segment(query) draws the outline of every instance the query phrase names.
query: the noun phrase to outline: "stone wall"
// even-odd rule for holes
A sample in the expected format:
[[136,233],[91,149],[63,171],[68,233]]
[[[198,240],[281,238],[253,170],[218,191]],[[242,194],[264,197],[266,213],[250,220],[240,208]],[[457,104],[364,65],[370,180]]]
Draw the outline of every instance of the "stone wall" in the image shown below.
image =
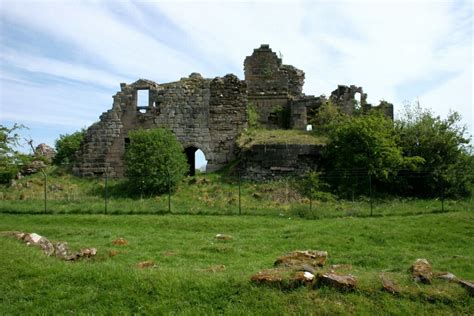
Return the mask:
[[302,92],[305,76],[303,71],[289,65],[283,65],[281,59],[270,49],[269,45],[263,44],[258,48],[253,50],[253,55],[245,57],[244,66],[245,80],[247,84],[247,93],[249,102],[254,104],[259,114],[259,121],[265,126],[271,128],[279,128],[271,119],[272,114],[275,110],[288,107],[289,100],[296,99],[302,96]]
[[[196,73],[175,82],[159,84],[149,80],[141,79],[131,84],[120,83],[120,89],[113,98],[112,109],[102,114],[99,122],[94,124],[87,130],[85,140],[77,154],[77,161],[73,169],[75,174],[83,176],[98,176],[106,172],[113,177],[122,177],[125,171],[123,157],[128,141],[128,132],[141,128],[165,127],[173,132],[188,154],[193,154],[196,149],[202,149],[208,162],[207,170],[212,171],[223,167],[235,157],[235,142],[238,136],[247,126],[247,104],[252,103],[256,106],[261,124],[268,128],[282,128],[305,129],[311,114],[327,101],[326,97],[307,96],[303,94],[304,72],[292,66],[282,64],[282,60],[267,45],[263,44],[244,60],[245,81],[240,80],[232,74],[212,79],[207,79]],[[249,177],[255,172],[256,178],[275,177],[291,174],[297,174],[315,166],[319,160],[319,150],[316,146],[293,145],[258,146],[243,155],[247,163],[246,172]],[[364,113],[376,109],[393,118],[393,105],[384,101],[378,106],[374,107],[366,102],[367,95],[363,91],[361,87],[340,85],[328,98],[350,116],[359,106]],[[148,90],[148,100],[138,103],[139,90]],[[361,98],[358,104],[354,98],[356,93],[361,93]]]
[[[75,174],[82,176],[98,176],[107,171],[110,176],[117,177],[123,176],[125,171],[123,159],[129,131],[141,128],[165,127],[171,130],[176,136],[179,142],[186,148],[191,146],[202,150],[208,161],[207,170],[213,171],[223,167],[230,161],[235,158],[234,147],[235,140],[247,124],[246,111],[247,99],[245,82],[240,80],[235,75],[227,75],[223,78],[205,79],[194,73],[188,78],[183,78],[179,81],[160,85],[151,81],[141,79],[131,85],[121,84],[121,90],[115,95],[112,109],[102,115],[99,122],[93,125],[87,130],[85,142],[81,146],[76,164],[73,169]],[[137,90],[149,90],[148,106],[142,107],[137,106]]]
[[242,158],[240,167],[243,178],[255,180],[259,181],[264,180],[270,180],[282,178],[290,176],[302,176],[307,172],[311,170],[316,170],[320,163],[321,158],[322,146],[297,144],[275,144],[271,145],[255,145],[241,154]]

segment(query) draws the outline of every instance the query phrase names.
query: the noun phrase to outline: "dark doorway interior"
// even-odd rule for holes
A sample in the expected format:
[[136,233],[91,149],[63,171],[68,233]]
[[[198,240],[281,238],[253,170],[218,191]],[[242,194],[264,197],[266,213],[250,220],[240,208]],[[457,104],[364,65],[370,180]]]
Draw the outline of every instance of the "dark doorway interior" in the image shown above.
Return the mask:
[[192,147],[187,147],[185,150],[185,152],[189,166],[189,173],[187,173],[191,176],[195,176],[195,167],[196,169],[195,162],[195,154],[198,149],[198,148],[191,146]]

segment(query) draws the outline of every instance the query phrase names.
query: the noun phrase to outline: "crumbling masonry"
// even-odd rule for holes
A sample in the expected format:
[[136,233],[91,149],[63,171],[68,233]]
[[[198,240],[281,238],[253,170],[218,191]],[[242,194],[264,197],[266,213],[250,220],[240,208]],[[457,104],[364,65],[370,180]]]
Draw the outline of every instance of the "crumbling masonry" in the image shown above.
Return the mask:
[[[246,58],[244,63],[245,80],[241,80],[232,74],[212,79],[203,78],[200,74],[195,73],[176,82],[161,84],[148,80],[141,79],[131,84],[121,83],[119,92],[114,96],[112,109],[102,114],[99,121],[88,128],[85,139],[77,155],[77,161],[73,169],[75,174],[88,177],[101,175],[106,171],[110,177],[123,177],[125,170],[123,156],[129,140],[128,133],[132,130],[143,128],[163,127],[171,130],[182,145],[189,160],[193,164],[194,154],[197,149],[202,150],[208,162],[207,171],[212,171],[220,169],[236,158],[235,142],[238,136],[247,126],[247,106],[252,103],[258,111],[260,123],[269,128],[284,128],[305,129],[307,125],[307,114],[316,110],[328,100],[325,96],[316,97],[303,94],[304,72],[292,66],[282,64],[282,60],[266,45],[262,45]],[[351,114],[358,105],[365,112],[373,107],[366,103],[366,95],[360,87],[350,86],[339,86],[328,98],[345,113]],[[146,106],[140,106],[137,101],[139,90],[148,90],[148,101]],[[393,106],[384,101],[380,107],[388,116],[393,118]],[[284,157],[298,165],[298,157],[288,157]],[[361,94],[361,101],[355,102],[356,92]],[[287,120],[281,121],[281,113],[286,113]],[[301,149],[292,151],[314,152],[314,150]],[[295,168],[299,173],[301,168]]]

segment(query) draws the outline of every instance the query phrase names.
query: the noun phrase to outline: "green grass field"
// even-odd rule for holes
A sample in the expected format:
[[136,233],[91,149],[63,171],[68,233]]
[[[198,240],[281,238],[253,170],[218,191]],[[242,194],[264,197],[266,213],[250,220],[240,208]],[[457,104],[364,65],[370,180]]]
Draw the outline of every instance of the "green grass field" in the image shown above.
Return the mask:
[[[474,300],[459,285],[436,279],[432,285],[417,284],[411,281],[407,270],[416,258],[428,258],[436,271],[448,271],[463,279],[474,280],[474,213],[467,211],[418,215],[365,218],[348,217],[311,220],[273,216],[227,216],[155,215],[110,216],[100,215],[22,215],[0,214],[0,231],[14,230],[39,233],[53,241],[68,241],[71,248],[96,247],[99,253],[94,259],[77,262],[66,262],[43,255],[39,249],[27,246],[11,237],[0,236],[0,315],[63,314],[182,314],[188,315],[229,314],[245,315],[252,314],[370,314],[426,315],[471,314],[474,310]],[[356,292],[344,293],[325,287],[314,289],[304,287],[288,290],[254,285],[249,280],[251,275],[262,269],[270,268],[278,256],[297,249],[327,250],[329,254],[328,264],[352,264],[351,273],[359,278],[359,288]],[[382,271],[398,282],[402,290],[400,297],[382,291],[378,276]],[[157,264],[157,268],[137,269],[136,263],[151,259]],[[232,241],[223,242],[213,239],[218,232],[234,236]],[[129,241],[128,246],[114,246],[111,241],[121,236]],[[108,257],[110,250],[120,251],[119,255]]]

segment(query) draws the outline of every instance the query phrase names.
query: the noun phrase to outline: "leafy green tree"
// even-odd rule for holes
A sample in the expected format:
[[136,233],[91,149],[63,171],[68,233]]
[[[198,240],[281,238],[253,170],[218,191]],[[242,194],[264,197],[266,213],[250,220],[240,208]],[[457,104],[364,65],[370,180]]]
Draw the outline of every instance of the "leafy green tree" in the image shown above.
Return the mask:
[[384,184],[389,184],[397,174],[399,170],[408,168],[414,169],[424,160],[419,157],[407,157],[403,155],[402,149],[398,144],[397,134],[393,122],[380,113],[373,112],[365,115],[349,117],[342,121],[330,125],[329,134],[329,142],[325,156],[326,160],[326,168],[328,175],[328,180],[337,191],[349,194],[367,194],[369,190],[368,177],[375,183]]
[[309,123],[311,123],[316,134],[324,135],[328,134],[331,129],[337,124],[341,123],[348,119],[348,116],[342,113],[337,106],[336,106],[329,100],[328,100],[318,108],[316,112],[309,116]]
[[168,184],[173,191],[189,170],[186,157],[180,144],[172,132],[166,129],[158,128],[146,130],[141,129],[129,132],[130,143],[125,154],[126,174],[131,188],[138,193],[147,194],[162,193],[168,191]]
[[24,164],[29,162],[28,156],[20,153],[14,148],[19,145],[20,133],[19,135],[18,131],[26,127],[20,124],[15,123],[11,128],[1,125],[0,126],[0,183],[9,183],[11,179],[13,179],[20,169]]
[[56,140],[55,144],[56,154],[53,159],[53,163],[57,165],[66,164],[70,164],[74,162],[75,158],[75,154],[79,149],[81,144],[84,139],[85,135],[85,130],[83,129],[80,131],[78,131],[71,134],[60,135],[59,139]]
[[404,189],[404,193],[430,197],[442,194],[449,196],[464,196],[468,195],[473,184],[474,178],[474,158],[469,144],[471,139],[466,136],[466,128],[460,124],[461,116],[456,112],[450,113],[445,120],[435,115],[430,111],[417,104],[406,106],[404,112],[395,125],[397,133],[399,136],[398,143],[405,155],[422,157],[425,162],[416,172],[414,176],[408,176],[400,180],[398,187]]

